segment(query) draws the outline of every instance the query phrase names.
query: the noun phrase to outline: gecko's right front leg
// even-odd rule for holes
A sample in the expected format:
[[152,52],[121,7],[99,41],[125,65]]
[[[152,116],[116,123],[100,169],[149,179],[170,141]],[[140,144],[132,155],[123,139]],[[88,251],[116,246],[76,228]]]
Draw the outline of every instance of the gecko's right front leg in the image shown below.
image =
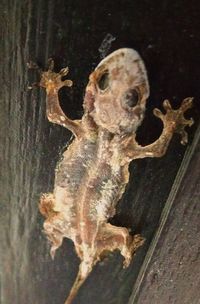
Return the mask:
[[75,136],[80,137],[82,133],[81,121],[77,120],[72,120],[68,118],[62,110],[59,103],[58,94],[59,89],[65,86],[71,87],[73,83],[72,82],[71,80],[63,80],[62,82],[62,77],[67,75],[68,71],[68,67],[64,68],[58,73],[53,72],[53,69],[54,65],[53,60],[49,60],[49,69],[46,71],[41,73],[41,79],[39,84],[40,86],[45,88],[46,90],[47,95],[46,102],[46,111],[47,117],[50,122],[58,124],[63,126],[67,128],[74,133]]

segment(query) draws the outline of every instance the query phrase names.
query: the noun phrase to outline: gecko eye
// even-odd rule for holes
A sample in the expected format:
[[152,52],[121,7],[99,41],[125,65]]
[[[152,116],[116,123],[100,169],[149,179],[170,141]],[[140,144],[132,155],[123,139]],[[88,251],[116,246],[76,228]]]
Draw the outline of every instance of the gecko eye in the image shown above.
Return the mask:
[[133,108],[135,106],[136,106],[137,103],[139,99],[139,94],[137,90],[135,89],[131,89],[133,90],[128,91],[125,96],[125,103],[128,107]]
[[99,79],[98,82],[99,89],[103,91],[108,88],[109,84],[109,74],[108,72],[104,72]]

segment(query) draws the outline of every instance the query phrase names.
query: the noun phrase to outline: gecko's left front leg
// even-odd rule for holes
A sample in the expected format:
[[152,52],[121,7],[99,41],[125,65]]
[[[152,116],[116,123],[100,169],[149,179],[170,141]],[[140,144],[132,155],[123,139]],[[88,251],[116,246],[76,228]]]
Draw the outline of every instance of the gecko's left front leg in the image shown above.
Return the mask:
[[53,72],[53,69],[54,65],[53,60],[49,60],[49,67],[48,71],[42,72],[41,73],[41,80],[39,84],[40,86],[45,88],[46,90],[47,95],[46,102],[46,111],[47,117],[50,122],[58,124],[63,126],[67,128],[74,133],[75,136],[81,136],[82,132],[81,121],[77,120],[72,120],[68,118],[62,110],[59,103],[58,92],[63,86],[66,86],[71,87],[72,85],[72,81],[70,80],[63,80],[62,82],[62,77],[67,75],[68,71],[68,68],[64,68],[58,73]]
[[171,139],[174,133],[179,133],[181,136],[181,144],[185,145],[188,140],[188,136],[185,130],[185,126],[192,126],[193,122],[192,118],[188,120],[184,118],[184,114],[188,109],[192,107],[192,98],[187,98],[183,100],[183,101],[179,109],[176,110],[172,109],[170,104],[168,100],[163,101],[163,106],[166,111],[166,114],[163,114],[158,108],[154,109],[154,115],[158,117],[162,120],[163,124],[163,129],[162,133],[158,139],[153,143],[144,147],[139,145],[136,141],[135,138],[131,138],[130,141],[125,148],[126,150],[126,155],[131,159],[135,159],[149,157],[160,157],[165,154]]

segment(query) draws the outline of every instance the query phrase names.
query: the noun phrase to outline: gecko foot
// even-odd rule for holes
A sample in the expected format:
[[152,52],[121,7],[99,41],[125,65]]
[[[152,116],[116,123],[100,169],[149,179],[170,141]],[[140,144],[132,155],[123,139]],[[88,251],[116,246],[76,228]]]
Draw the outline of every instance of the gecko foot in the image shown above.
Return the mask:
[[132,236],[129,233],[128,229],[124,227],[120,227],[114,226],[108,223],[107,223],[99,230],[98,241],[98,256],[102,258],[106,252],[113,251],[117,249],[121,252],[121,254],[124,258],[123,268],[128,267],[131,261],[134,254],[139,247],[143,245],[144,241],[144,238],[140,235],[139,234]]
[[54,215],[58,213],[59,212],[54,211],[55,201],[54,195],[51,193],[42,194],[42,195],[40,199],[39,205],[39,209],[42,215],[46,218],[52,217]]
[[124,251],[123,254],[125,258],[125,259],[123,263],[123,267],[126,268],[128,267],[137,249],[144,244],[145,239],[139,234],[137,234],[133,236],[130,245],[126,248],[125,246],[126,254]]
[[61,229],[63,221],[62,216],[60,213],[54,210],[55,204],[55,199],[53,194],[51,193],[46,193],[41,196],[39,204],[39,209],[41,213],[46,219],[43,225],[44,229],[44,231],[47,237],[51,244],[50,254],[52,258],[53,260],[57,249],[61,246],[63,238],[65,234],[65,232]]
[[54,63],[53,59],[49,59],[48,62],[48,70],[46,71],[41,73],[41,80],[39,85],[42,87],[46,88],[47,93],[52,90],[54,91],[58,91],[61,87],[66,86],[71,87],[73,83],[71,80],[63,80],[62,82],[62,77],[66,76],[67,75],[69,71],[68,67],[61,69],[59,73],[57,73],[53,72],[54,67]]
[[67,75],[69,71],[69,68],[67,67],[64,68],[59,71],[61,72],[57,73],[53,72],[54,68],[54,61],[51,57],[48,61],[47,65],[48,67],[47,71],[42,71],[41,67],[36,63],[32,61],[28,62],[27,65],[28,69],[33,69],[37,71],[40,75],[41,79],[39,83],[37,82],[34,83],[30,86],[27,88],[31,89],[36,86],[40,86],[46,88],[47,92],[48,92],[52,89],[58,91],[61,87],[66,86],[71,87],[73,84],[74,83],[70,80],[64,80],[63,82],[61,78]]
[[181,136],[181,144],[185,145],[188,141],[188,135],[186,131],[185,132],[185,127],[187,126],[191,127],[192,126],[194,122],[192,118],[188,119],[184,119],[184,114],[188,109],[192,107],[192,104],[193,98],[189,97],[184,99],[179,109],[175,110],[171,108],[170,102],[166,99],[163,103],[163,107],[166,111],[166,114],[163,114],[158,108],[154,109],[154,115],[160,118],[163,122],[164,126],[168,127],[170,129],[174,130],[175,133],[179,133]]

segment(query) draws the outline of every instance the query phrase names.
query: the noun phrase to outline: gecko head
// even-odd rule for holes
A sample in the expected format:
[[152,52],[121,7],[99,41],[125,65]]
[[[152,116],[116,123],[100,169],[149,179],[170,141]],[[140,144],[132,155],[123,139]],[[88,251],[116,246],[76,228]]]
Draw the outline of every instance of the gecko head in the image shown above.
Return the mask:
[[107,129],[110,132],[115,134],[126,133],[134,133],[142,121],[144,116],[146,101],[149,95],[149,88],[146,70],[142,60],[138,53],[135,50],[127,48],[122,48],[112,53],[102,60],[90,76],[90,80],[87,86],[84,102],[84,109],[93,119],[97,126]]

